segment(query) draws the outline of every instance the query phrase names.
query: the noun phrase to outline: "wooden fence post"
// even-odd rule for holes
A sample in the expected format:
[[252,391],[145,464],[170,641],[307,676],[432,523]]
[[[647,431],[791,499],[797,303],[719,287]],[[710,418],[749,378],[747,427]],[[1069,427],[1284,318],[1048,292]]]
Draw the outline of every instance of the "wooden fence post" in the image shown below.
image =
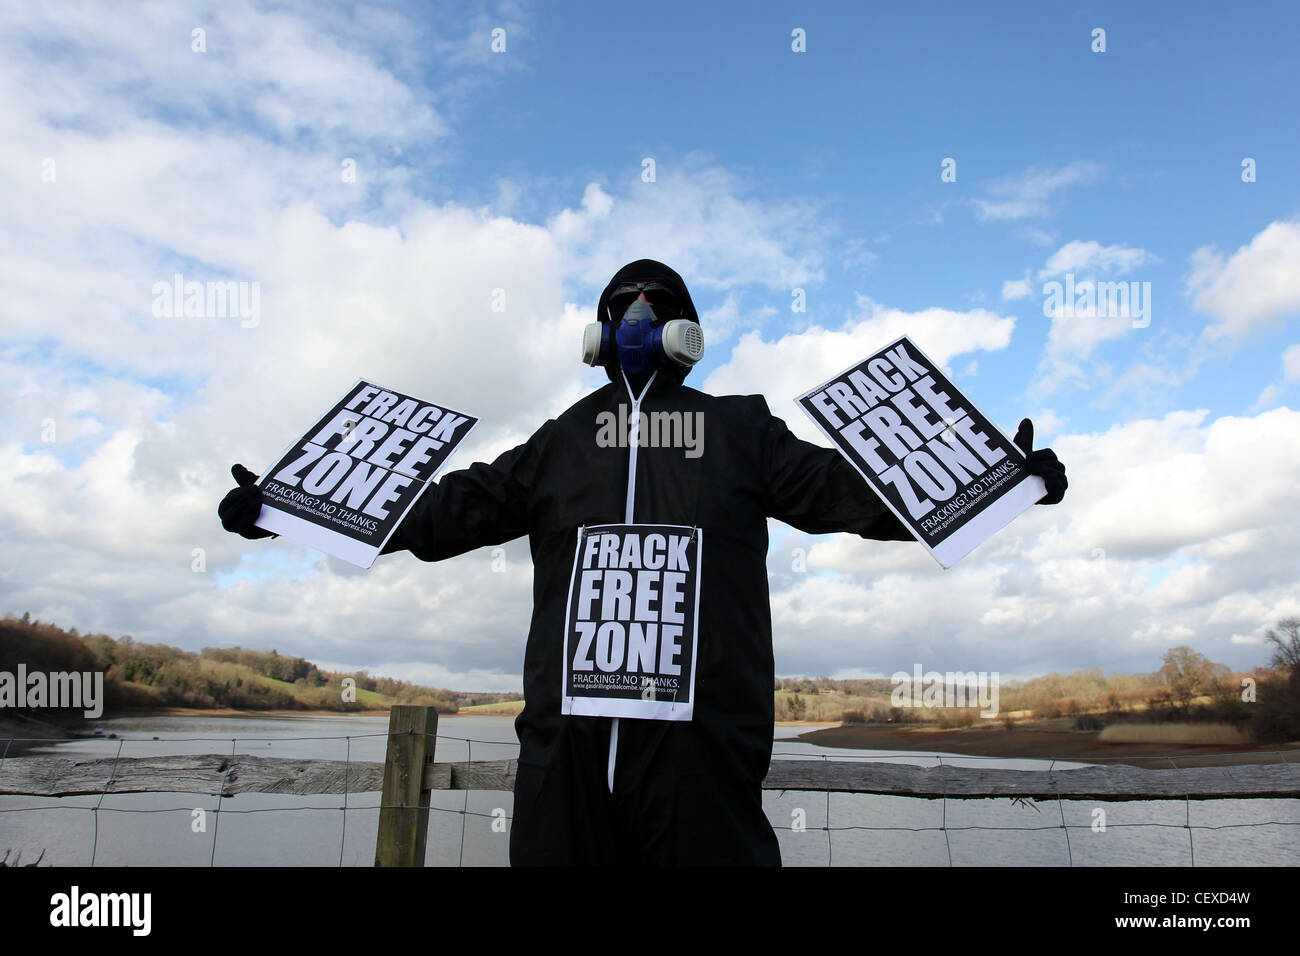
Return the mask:
[[395,705],[391,707],[375,862],[375,866],[424,866],[430,797],[430,791],[425,788],[425,767],[433,762],[438,718],[434,707]]

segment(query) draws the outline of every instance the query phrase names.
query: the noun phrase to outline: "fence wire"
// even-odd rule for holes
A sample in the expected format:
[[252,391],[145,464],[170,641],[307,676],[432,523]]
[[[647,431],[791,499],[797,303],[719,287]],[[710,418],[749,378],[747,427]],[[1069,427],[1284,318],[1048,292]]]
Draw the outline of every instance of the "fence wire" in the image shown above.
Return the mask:
[[[342,823],[339,838],[338,867],[344,866],[348,811],[378,811],[386,809],[411,809],[405,805],[386,805],[381,802],[357,804],[349,801],[354,740],[408,736],[416,731],[402,731],[361,734],[284,736],[131,738],[119,736],[108,780],[93,806],[52,805],[27,807],[0,807],[0,820],[8,815],[56,810],[90,812],[92,819],[90,866],[95,867],[99,846],[99,813],[147,814],[195,812],[192,807],[104,807],[103,803],[117,777],[117,770],[126,743],[230,743],[230,757],[215,795],[217,800],[213,813],[213,834],[208,866],[214,868],[220,829],[220,814],[243,815],[340,811]],[[343,801],[341,805],[241,808],[225,806],[224,793],[242,741],[274,743],[344,741],[345,748]],[[1091,824],[1069,824],[1066,820],[1063,797],[1058,793],[1056,799],[1061,822],[1043,826],[981,824],[951,825],[948,820],[948,799],[975,800],[1000,799],[988,797],[948,797],[946,777],[940,801],[940,824],[936,826],[909,826],[893,823],[884,825],[856,824],[832,825],[831,791],[828,776],[823,781],[825,788],[825,823],[820,826],[772,826],[777,831],[823,831],[826,835],[826,866],[831,865],[834,858],[834,834],[852,832],[943,833],[948,867],[954,866],[950,833],[971,831],[1028,833],[1046,831],[1061,831],[1064,837],[1067,865],[1073,867],[1075,863],[1070,830],[1092,831],[1096,828]],[[1211,831],[1273,827],[1300,827],[1300,821],[1275,820],[1217,824],[1193,823],[1191,819],[1191,796],[1184,797],[1185,810],[1183,823],[1139,822],[1107,822],[1104,829],[1170,829],[1187,831],[1190,865],[1195,866],[1195,830]],[[872,754],[868,761],[859,756],[784,752],[773,749],[772,758],[821,759],[827,768],[833,762],[882,762],[892,760],[935,759],[942,768],[945,755],[919,751]],[[466,788],[461,808],[429,807],[428,813],[457,815],[461,820],[457,865],[463,867],[468,817],[512,821],[512,817],[501,812],[487,813],[469,809],[469,792]],[[23,760],[23,756],[10,756],[14,743],[27,743],[43,746],[69,742],[86,743],[112,738],[31,738],[9,737],[0,753],[0,775],[8,761]],[[466,765],[473,762],[473,744],[518,748],[517,743],[424,732],[424,736],[432,738],[435,755],[438,740],[466,745],[467,753]],[[1167,760],[1175,770],[1181,755],[1143,754],[1118,757],[1089,756],[1086,763],[1127,762],[1134,760]],[[1050,758],[1015,758],[979,755],[961,755],[962,761],[1028,759],[1041,760]],[[1051,758],[1045,772],[1050,774],[1058,762],[1085,763],[1075,758]],[[1275,755],[1290,763],[1286,750],[1253,752],[1259,756]],[[151,790],[112,794],[128,796],[150,793],[176,793],[185,791]],[[1196,755],[1197,760],[1223,756],[1240,756],[1235,751],[1216,754]],[[9,860],[10,847],[0,861],[0,866],[22,865],[17,860]],[[1011,797],[1013,803],[1023,803],[1038,809],[1029,798]],[[794,792],[813,793],[817,791],[770,790],[783,795]],[[150,756],[194,756],[200,754],[194,753]],[[928,799],[903,795],[886,795],[912,799]],[[1247,798],[1220,797],[1215,800]],[[860,794],[864,796],[887,796],[876,794]],[[283,758],[308,760],[312,758]]]

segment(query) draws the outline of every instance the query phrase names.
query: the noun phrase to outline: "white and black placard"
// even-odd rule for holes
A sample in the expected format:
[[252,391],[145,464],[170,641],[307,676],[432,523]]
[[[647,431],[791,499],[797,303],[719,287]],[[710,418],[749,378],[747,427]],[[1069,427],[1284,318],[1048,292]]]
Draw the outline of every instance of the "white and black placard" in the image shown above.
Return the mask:
[[798,403],[875,491],[943,567],[950,567],[1047,493],[1042,479],[1025,472],[1025,455],[967,399],[909,337],[903,336],[840,374],[797,397]]
[[692,720],[698,640],[698,610],[703,530],[688,526],[649,524],[607,524],[579,528],[566,615],[562,699],[562,713],[569,715],[675,720]]
[[263,504],[256,526],[291,538],[368,569],[428,483],[477,423],[479,419],[362,379],[311,426],[259,480]]

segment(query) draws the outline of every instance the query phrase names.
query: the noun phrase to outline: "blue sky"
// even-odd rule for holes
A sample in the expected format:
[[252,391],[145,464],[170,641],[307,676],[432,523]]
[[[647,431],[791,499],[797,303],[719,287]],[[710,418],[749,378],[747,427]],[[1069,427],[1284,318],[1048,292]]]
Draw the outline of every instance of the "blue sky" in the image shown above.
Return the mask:
[[[606,379],[577,361],[582,329],[612,271],[635,257],[659,258],[681,271],[703,316],[707,354],[687,383],[713,393],[760,392],[801,437],[826,444],[791,399],[906,331],[1009,433],[1026,414],[1068,466],[1072,488],[1061,506],[1033,509],[948,572],[915,545],[808,536],[773,522],[769,563],[778,673],[860,675],[924,668],[1001,671],[1006,678],[1090,667],[1154,671],[1165,649],[1184,643],[1238,668],[1264,662],[1263,630],[1300,609],[1295,562],[1300,502],[1300,206],[1296,39],[1300,16],[1290,4],[662,4],[645,6],[492,2],[356,6],[235,2],[26,5],[0,11],[0,136],[0,281],[4,286],[0,408],[0,605],[66,625],[176,644],[272,646],[325,663],[460,688],[516,688],[532,593],[526,541],[508,544],[503,571],[485,550],[430,567],[398,555],[363,574],[290,541],[247,542],[222,533],[214,514],[236,460],[259,470],[360,375],[478,414],[483,422],[450,467],[493,458]],[[152,312],[152,287],[178,273],[193,280],[259,283],[260,316],[163,317]],[[1109,314],[1045,315],[1046,285],[1066,279],[1129,283],[1150,299],[1147,323]],[[489,309],[495,289],[507,293],[506,313]]]
[[[968,383],[1010,426],[1028,402],[1014,387],[1029,380],[1047,332],[1040,293],[1010,305],[1001,302],[1001,281],[1041,268],[1047,252],[1073,238],[1150,250],[1154,259],[1136,278],[1152,283],[1156,320],[1143,340],[1106,343],[1097,355],[1122,372],[1136,350],[1152,350],[1172,374],[1185,369],[1200,322],[1182,294],[1189,254],[1209,242],[1231,250],[1248,242],[1263,222],[1300,210],[1297,128],[1282,118],[1300,112],[1300,68],[1293,53],[1298,14],[1287,4],[1249,4],[1229,10],[1207,3],[1178,5],[1091,4],[1063,11],[1034,3],[1000,4],[995,12],[972,5],[761,4],[711,8],[670,2],[656,7],[651,28],[643,8],[563,5],[530,22],[525,37],[507,37],[507,57],[518,60],[464,110],[457,142],[425,184],[431,198],[492,203],[502,177],[532,188],[516,209],[543,220],[568,205],[587,181],[639,184],[642,158],[653,157],[659,169],[705,161],[734,171],[750,198],[797,204],[837,234],[821,264],[824,279],[809,291],[810,319],[831,322],[852,311],[857,293],[899,309],[992,307],[1021,319],[1015,343],[981,363],[985,381]],[[1163,413],[1189,403],[1223,414],[1245,413],[1279,372],[1278,356],[1289,342],[1280,326],[1211,359],[1204,372],[1168,387],[1113,396],[1072,395],[1071,423],[1101,429],[1118,417]],[[1039,210],[1007,218],[983,218],[977,201],[1071,167],[1082,168],[1076,183],[1046,190]],[[797,325],[787,288],[745,288],[744,302],[777,310],[757,326],[770,335]],[[957,181],[940,182],[940,161],[957,160]],[[594,295],[605,279],[575,282],[574,295]],[[721,290],[698,289],[701,308],[720,303]],[[1257,182],[1241,182],[1241,161],[1256,160]],[[806,53],[791,51],[793,28],[806,30]],[[700,370],[725,362],[726,352],[712,351]],[[1097,27],[1105,29],[1105,52],[1092,51]]]

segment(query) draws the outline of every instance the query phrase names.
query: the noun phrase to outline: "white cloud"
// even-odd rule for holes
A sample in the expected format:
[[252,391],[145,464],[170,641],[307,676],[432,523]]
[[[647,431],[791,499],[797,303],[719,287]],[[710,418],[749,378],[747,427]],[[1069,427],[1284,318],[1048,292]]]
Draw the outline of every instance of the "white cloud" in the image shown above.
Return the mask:
[[[503,181],[490,209],[423,200],[391,144],[431,166],[458,148],[453,128],[465,88],[522,58],[486,56],[483,27],[499,18],[513,40],[527,29],[512,4],[436,28],[372,8],[324,19],[307,3],[265,12],[230,4],[211,14],[206,59],[189,52],[190,10],[160,4],[142,19],[91,4],[3,8],[0,130],[11,147],[0,154],[0,272],[7,298],[0,395],[0,601],[67,625],[194,647],[240,643],[467,689],[517,689],[533,584],[527,542],[510,542],[499,574],[487,550],[429,567],[405,555],[385,557],[364,574],[287,540],[249,543],[221,531],[215,512],[234,461],[263,468],[303,422],[361,373],[483,415],[485,422],[451,467],[496,455],[605,379],[577,362],[578,341],[606,277],[630,258],[663,258],[696,289],[727,293],[705,316],[712,344],[742,335],[729,360],[703,384],[710,392],[765,392],[795,430],[821,442],[791,397],[905,331],[941,363],[1008,348],[1015,319],[986,310],[892,310],[863,298],[854,317],[767,339],[744,327],[766,311],[745,307],[746,285],[781,294],[822,282],[832,234],[814,203],[759,201],[743,180],[698,158],[660,165],[657,183],[594,181],[545,222],[528,221],[528,182]],[[781,545],[806,547],[809,572],[795,576],[784,556],[771,558],[779,671],[894,670],[915,660],[1012,672],[1092,666],[1100,653],[1130,670],[1156,666],[1128,637],[1136,632],[1167,642],[1190,630],[1207,653],[1257,629],[1293,604],[1294,575],[1277,556],[1296,553],[1295,413],[1286,408],[1235,420],[1185,412],[1092,435],[1064,434],[1048,409],[1033,417],[1071,471],[1065,504],[1031,511],[947,573],[914,544],[811,537],[781,527]],[[173,275],[260,281],[264,316],[255,329],[227,320],[154,319],[151,286]],[[1064,188],[1096,178],[1099,167],[1074,164],[994,188],[981,210],[989,219],[1044,215]],[[1175,552],[1188,561],[1153,588],[1142,573]],[[337,161],[355,150],[361,182],[342,184]],[[57,159],[58,182],[40,183],[41,159]],[[1300,363],[1293,347],[1282,360],[1289,380]],[[506,292],[506,313],[489,307],[496,288]],[[191,571],[194,549],[203,549],[207,571]],[[45,420],[54,421],[56,441],[42,441]],[[436,51],[437,77],[420,73]]]
[[581,214],[560,213],[548,225],[572,275],[606,278],[627,262],[646,257],[667,263],[686,278],[694,296],[696,289],[724,291],[736,286],[755,285],[785,291],[822,282],[824,278],[821,249],[831,230],[820,223],[815,204],[808,201],[765,202],[744,196],[748,187],[741,178],[696,156],[686,156],[678,165],[659,164],[655,182],[633,181],[618,191],[616,200],[600,188],[588,187]]
[[1047,341],[1031,391],[1037,395],[1048,395],[1069,384],[1082,386],[1089,382],[1089,360],[1100,344],[1126,336],[1150,321],[1153,295],[1151,281],[1102,279],[1106,275],[1123,276],[1138,267],[1160,261],[1151,253],[1141,248],[1102,244],[1094,240],[1074,240],[1058,248],[1037,272],[1037,280],[1052,279],[1042,286],[1044,298],[1043,312],[1051,320]]
[[[1094,240],[1073,240],[1059,247],[1036,272],[1037,281],[1054,280],[1042,286],[1044,316],[1050,319],[1047,341],[1031,391],[1043,397],[1067,385],[1083,385],[1089,383],[1089,359],[1100,344],[1128,335],[1136,323],[1149,322],[1152,305],[1152,287],[1150,282],[1104,280],[1105,276],[1122,276],[1141,266],[1157,263],[1159,258],[1141,248],[1102,244]],[[1026,299],[1036,291],[1027,271],[1023,279],[1003,282],[1003,299]]]
[[1282,355],[1284,373],[1283,378],[1287,383],[1300,381],[1300,343],[1288,347]]
[[982,309],[959,312],[935,307],[913,313],[885,307],[866,298],[859,298],[860,315],[834,330],[817,325],[767,341],[757,332],[742,334],[725,365],[714,370],[704,383],[704,390],[714,394],[765,394],[774,414],[784,419],[796,435],[811,440],[820,434],[793,402],[793,397],[842,370],[846,365],[906,333],[936,362],[944,366],[955,356],[974,351],[998,351],[1008,346],[1016,320]]
[[1167,395],[1194,373],[1194,369],[1179,369],[1145,360],[1139,360],[1132,363],[1124,372],[1113,378],[1097,398],[1098,407],[1111,407],[1119,402],[1142,403],[1153,395]]
[[1031,391],[1034,395],[1047,396],[1067,385],[1083,386],[1089,382],[1089,360],[1098,346],[1131,333],[1133,319],[1121,316],[1102,316],[1087,313],[1070,315],[1059,309],[1051,318],[1047,341]]
[[1250,411],[1255,412],[1268,409],[1279,403],[1282,393],[1281,389],[1276,384],[1269,384],[1263,389],[1256,400],[1252,405]]
[[1211,315],[1216,320],[1205,329],[1211,340],[1237,340],[1300,314],[1300,221],[1276,221],[1269,225],[1226,260],[1216,248],[1208,246],[1197,249],[1191,257],[1192,271],[1186,280],[1195,308]]
[[980,218],[988,220],[1013,220],[1046,216],[1051,210],[1054,197],[1069,186],[1089,184],[1100,177],[1103,167],[1097,163],[1079,160],[1055,169],[1031,168],[1018,175],[1006,177],[989,184],[986,196],[972,200]]
[[[301,427],[360,374],[475,413],[485,421],[449,467],[494,457],[606,379],[578,361],[582,327],[594,318],[595,289],[624,261],[650,255],[678,267],[694,289],[787,288],[821,281],[821,230],[806,204],[761,202],[735,177],[695,157],[661,171],[655,184],[586,185],[581,200],[541,224],[501,214],[503,206],[529,207],[524,184],[502,186],[496,209],[430,202],[414,192],[410,171],[388,147],[417,150],[424,166],[456,146],[448,120],[470,79],[446,68],[458,50],[485,70],[511,57],[485,57],[485,16],[522,38],[511,3],[435,28],[381,11],[323,19],[310,4],[281,6],[273,14],[236,3],[206,18],[208,54],[189,52],[192,11],[160,5],[153,21],[93,5],[52,7],[0,12],[0,41],[12,55],[0,60],[0,128],[14,148],[0,153],[0,172],[14,188],[0,192],[0,279],[6,290],[0,457],[0,603],[69,626],[195,647],[240,642],[375,669],[377,653],[394,673],[430,673],[457,687],[517,688],[531,604],[531,568],[526,541],[506,546],[507,573],[492,573],[487,551],[428,568],[408,556],[386,557],[365,574],[286,540],[248,542],[222,532],[215,512],[236,460],[260,471]],[[260,283],[261,321],[245,329],[237,318],[155,318],[152,287],[177,272],[195,280],[233,279]],[[738,294],[706,314],[714,343],[762,309],[745,311]],[[340,156],[357,156],[359,184],[341,182]],[[57,159],[57,181],[41,183],[44,156]],[[191,572],[194,549],[202,549],[208,571]],[[506,311],[491,310],[496,289],[504,291]],[[60,49],[69,55],[52,66],[41,57]],[[42,440],[45,421],[54,423],[55,441]],[[429,48],[448,54],[429,68]],[[176,50],[157,41],[175,32]]]
[[1060,248],[1050,256],[1037,275],[1039,280],[1072,272],[1094,276],[1127,274],[1137,267],[1157,262],[1157,258],[1144,249],[1117,245],[1105,246],[1094,240],[1085,241],[1073,240]]
[[856,270],[868,270],[879,258],[879,254],[869,248],[868,240],[858,237],[847,239],[842,245],[842,253],[840,268],[846,272]]
[[1300,344],[1289,346],[1282,354],[1282,374],[1281,379],[1265,386],[1249,411],[1253,412],[1263,411],[1280,403],[1289,390],[1287,386],[1300,380]]
[[1054,410],[1048,408],[1041,408],[1028,416],[1033,422],[1035,435],[1034,448],[1046,447],[1054,436],[1061,432],[1070,419],[1059,416]]
[[[369,9],[359,16],[321,16],[313,4],[290,4],[273,11],[237,0],[201,12],[184,4],[154,3],[125,10],[92,2],[8,9],[0,24],[0,39],[15,70],[5,81],[23,89],[24,108],[59,127],[74,125],[104,136],[127,118],[164,117],[177,128],[233,130],[250,126],[277,137],[318,141],[337,137],[355,142],[382,138],[389,143],[409,143],[445,134],[445,122],[415,86],[415,55],[421,41],[432,39],[428,28],[397,13]],[[206,52],[195,52],[191,33],[197,26],[205,31]],[[387,67],[372,53],[376,47],[389,50]]]
[[741,295],[731,290],[722,303],[712,308],[702,309],[700,316],[701,324],[705,334],[706,350],[714,350],[732,338],[734,332],[739,328],[752,328],[761,325],[764,320],[776,314],[776,310],[771,306],[762,306],[755,309],[741,309]]
[[1236,532],[1266,528],[1300,504],[1300,445],[1286,438],[1300,429],[1300,413],[1283,407],[1252,418],[1222,417],[1207,423],[1205,410],[1173,412],[1158,421],[1144,420],[1117,426],[1098,436],[1061,436],[1055,449],[1070,469],[1071,489],[1086,488],[1086,508],[1072,516],[1070,535],[1078,551],[1101,546],[1110,554],[1155,555]]
[[[432,654],[453,686],[504,689],[519,686],[518,647],[531,613],[530,566],[526,543],[509,545],[511,575],[491,574],[487,555],[470,555],[430,570],[408,556],[386,558],[364,576],[289,541],[248,543],[222,532],[215,513],[235,460],[260,471],[283,450],[296,422],[307,421],[360,373],[479,415],[485,422],[450,467],[493,458],[606,379],[579,363],[577,347],[595,305],[566,302],[565,277],[590,280],[590,260],[563,251],[570,243],[633,247],[637,222],[594,230],[591,220],[624,199],[593,186],[579,208],[556,215],[549,228],[451,205],[411,204],[399,229],[346,220],[337,225],[309,204],[266,205],[256,277],[263,285],[263,314],[256,328],[241,328],[236,320],[155,319],[148,311],[150,283],[170,273],[140,266],[130,243],[105,254],[104,276],[124,271],[141,278],[86,292],[99,301],[98,321],[88,330],[63,283],[77,272],[72,250],[47,263],[15,242],[9,267],[30,277],[29,307],[45,321],[30,332],[56,344],[54,357],[43,357],[21,328],[12,329],[2,359],[22,387],[5,393],[0,412],[23,443],[0,445],[0,523],[8,546],[0,570],[5,605],[71,625],[175,643],[201,623],[201,644],[247,643],[374,668],[364,634],[383,629],[383,654],[396,673],[443,673],[420,669]],[[764,209],[716,198],[712,233],[734,237],[719,264],[710,259],[707,236],[677,246],[722,282],[749,244],[798,275],[801,253],[763,230]],[[704,318],[715,343],[741,315],[734,297]],[[181,375],[183,384],[163,391],[140,383],[138,375]],[[222,588],[213,579],[241,568],[258,580]],[[40,444],[40,425],[51,417],[59,439],[50,447]],[[204,549],[209,573],[190,572],[193,549]],[[206,235],[218,256],[240,244]],[[493,289],[505,290],[506,312],[491,311]],[[73,371],[91,357],[111,371]],[[437,615],[427,613],[431,593],[444,603]],[[482,594],[493,594],[490,612],[477,611]],[[360,610],[379,608],[380,622]],[[726,222],[729,208],[743,224]]]
[[[1066,466],[1071,485],[1061,505],[1032,508],[950,570],[940,571],[918,546],[837,535],[816,539],[808,553],[808,573],[795,575],[773,565],[773,609],[777,630],[778,672],[820,673],[838,667],[888,673],[917,661],[936,668],[1031,673],[1087,667],[1106,660],[1106,669],[1132,672],[1157,669],[1161,652],[1181,643],[1242,668],[1265,662],[1249,637],[1297,608],[1294,563],[1283,559],[1300,548],[1300,525],[1284,518],[1300,507],[1300,448],[1287,438],[1300,428],[1300,412],[1280,409],[1253,417],[1210,417],[1203,409],[1127,423],[1095,434],[1058,434],[1050,443]],[[832,612],[824,618],[812,611],[824,603]],[[804,543],[796,536],[781,545]]]
[[1022,279],[1005,281],[1002,286],[1001,296],[1004,301],[1012,301],[1027,298],[1034,292],[1034,287],[1027,276]]

